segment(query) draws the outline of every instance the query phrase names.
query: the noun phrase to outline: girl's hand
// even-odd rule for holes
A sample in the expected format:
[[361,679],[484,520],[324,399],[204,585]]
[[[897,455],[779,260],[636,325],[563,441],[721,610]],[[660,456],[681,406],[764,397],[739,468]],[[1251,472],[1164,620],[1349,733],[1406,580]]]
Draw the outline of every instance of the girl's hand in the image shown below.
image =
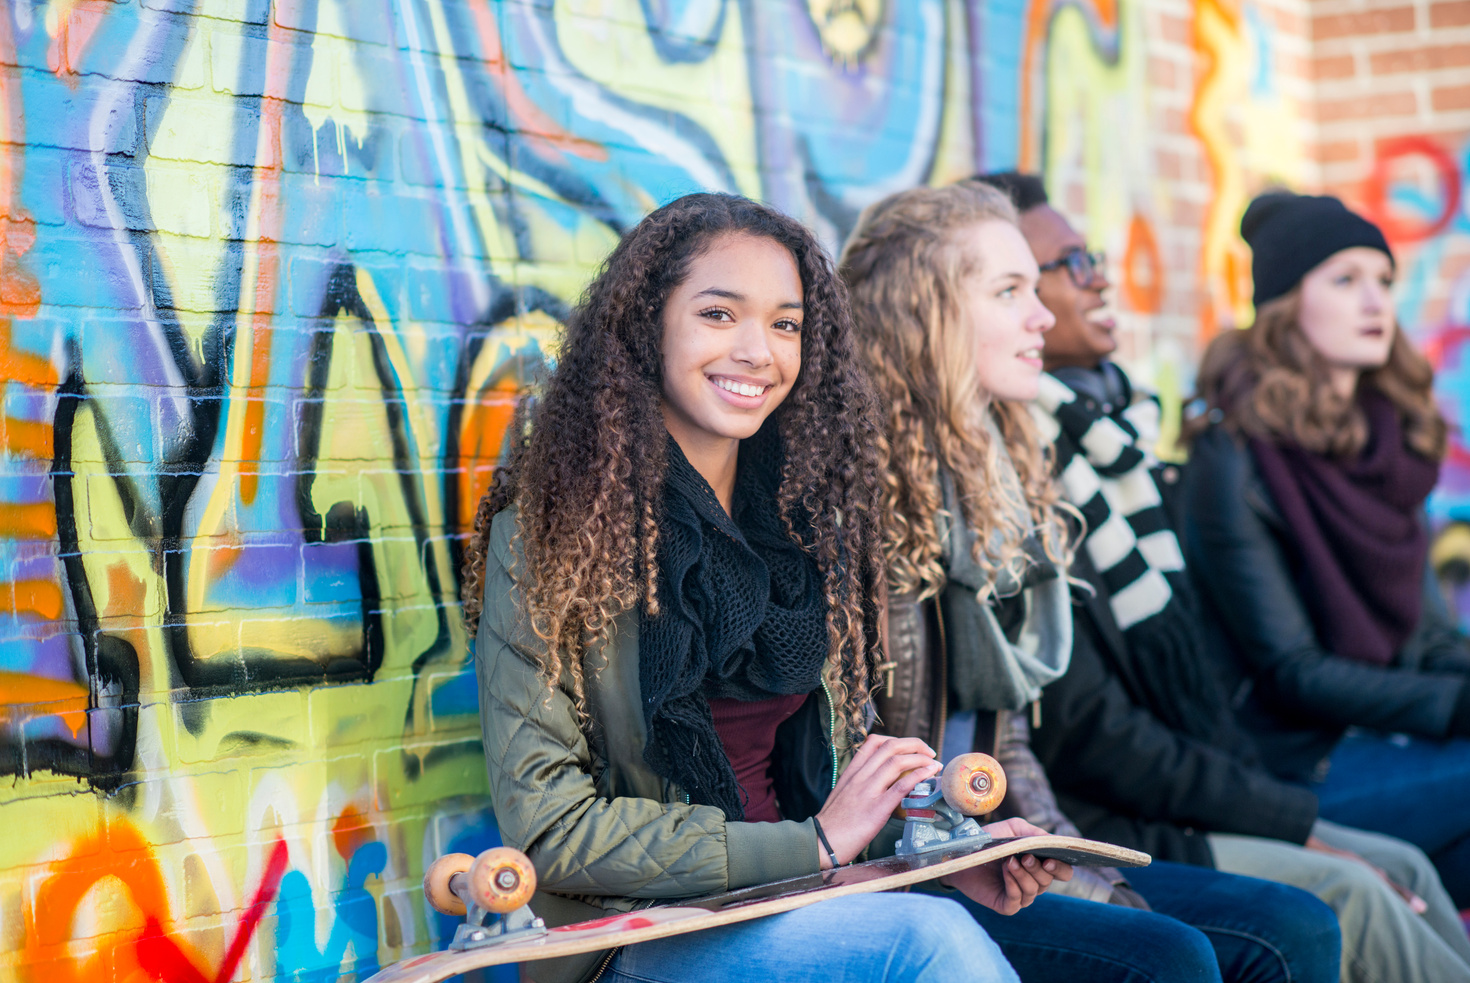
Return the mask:
[[[840,777],[817,817],[840,863],[849,863],[872,841],[902,800],[920,780],[932,777],[942,769],[933,749],[919,739],[872,735],[865,741]],[[831,868],[830,859],[822,849],[821,869]]]
[[1304,845],[1305,849],[1342,858],[1365,866],[1376,873],[1389,887],[1405,901],[1414,913],[1422,915],[1428,910],[1427,902],[1405,887],[1395,882],[1386,871],[1356,853],[1332,847],[1315,836],[1309,836]]
[[[971,868],[941,880],[942,885],[958,889],[972,900],[1004,915],[1011,915],[1028,905],[1055,880],[1069,881],[1072,877],[1072,866],[1054,859],[1043,860],[1028,853]],[[1047,832],[1021,819],[1011,819],[982,827],[996,838],[1041,835]]]

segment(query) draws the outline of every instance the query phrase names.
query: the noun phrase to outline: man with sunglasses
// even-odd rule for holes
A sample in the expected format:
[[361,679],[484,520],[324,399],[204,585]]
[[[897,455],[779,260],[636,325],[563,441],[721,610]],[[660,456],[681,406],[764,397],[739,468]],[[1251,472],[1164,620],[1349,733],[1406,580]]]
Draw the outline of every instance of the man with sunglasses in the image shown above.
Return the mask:
[[1037,293],[1057,320],[1045,340],[1043,362],[1050,375],[1035,406],[1038,423],[1055,444],[1061,491],[1088,521],[1070,574],[1092,589],[1075,591],[1073,655],[1067,673],[1042,691],[1040,720],[1030,739],[1062,809],[1086,835],[1147,851],[1163,863],[1129,874],[1129,879],[1155,909],[1203,928],[1199,906],[1210,898],[1203,886],[1191,894],[1187,866],[1262,877],[1310,891],[1335,910],[1342,928],[1343,981],[1465,980],[1470,945],[1429,859],[1410,843],[1321,821],[1313,793],[1281,781],[1261,766],[1253,741],[1241,729],[1212,669],[1216,637],[1202,627],[1166,505],[1179,473],[1152,458],[1158,415],[1155,400],[1134,390],[1126,374],[1107,358],[1118,348],[1104,295],[1109,286],[1099,257],[1088,253],[1083,238],[1049,202],[1039,177],[1009,172],[976,178],[1009,194],[1021,214],[1020,226],[1043,272]]

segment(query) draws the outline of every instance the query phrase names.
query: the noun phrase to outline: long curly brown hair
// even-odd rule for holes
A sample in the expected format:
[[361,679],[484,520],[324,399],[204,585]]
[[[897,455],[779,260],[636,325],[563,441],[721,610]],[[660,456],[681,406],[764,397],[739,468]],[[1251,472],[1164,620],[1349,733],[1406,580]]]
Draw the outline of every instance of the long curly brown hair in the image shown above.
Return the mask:
[[[1274,441],[1286,440],[1325,457],[1352,458],[1361,452],[1369,439],[1368,421],[1359,403],[1338,393],[1331,385],[1328,365],[1299,327],[1300,285],[1290,292],[1261,306],[1250,328],[1220,334],[1207,348],[1198,374],[1197,397],[1205,405],[1185,422],[1181,438],[1188,442],[1217,421],[1238,434]],[[1378,389],[1397,407],[1407,446],[1426,458],[1440,460],[1446,449],[1447,426],[1433,399],[1433,368],[1397,326],[1386,364],[1361,375],[1359,383]]]
[[865,210],[843,251],[839,270],[849,289],[861,351],[889,414],[883,444],[889,588],[897,594],[935,595],[945,582],[935,516],[943,509],[938,470],[943,466],[954,479],[965,523],[975,532],[975,558],[993,584],[1002,569],[1018,573],[1024,562],[1023,540],[1035,529],[1049,557],[1065,567],[1069,548],[1058,512],[1062,500],[1053,479],[1048,455],[1025,405],[992,400],[988,407],[1020,481],[1018,488],[1009,481],[978,408],[985,404],[974,369],[972,341],[963,308],[964,280],[978,273],[973,256],[955,243],[956,232],[990,221],[1018,222],[1015,208],[1002,192],[977,182],[963,182],[940,188],[918,188],[892,195]]
[[824,579],[830,649],[824,677],[840,724],[835,739],[861,732],[872,678],[882,659],[877,605],[884,581],[879,416],[875,396],[857,357],[845,289],[822,246],[799,222],[738,195],[699,193],[681,198],[653,212],[620,240],[571,315],[555,369],[533,405],[523,404],[512,427],[511,452],[479,506],[464,568],[461,600],[472,635],[480,617],[491,519],[509,505],[517,507],[517,535],[525,553],[524,570],[513,570],[530,628],[545,643],[537,662],[548,687],[568,679],[582,725],[588,725],[586,702],[587,657],[606,639],[615,619],[642,603],[648,616],[659,615],[656,581],[668,433],[661,414],[663,309],[667,299],[686,276],[691,261],[731,234],[764,237],[785,246],[796,261],[803,289],[802,364],[794,387],[773,415],[786,454],[777,503],[789,532],[797,514],[806,514],[815,536],[811,551]]

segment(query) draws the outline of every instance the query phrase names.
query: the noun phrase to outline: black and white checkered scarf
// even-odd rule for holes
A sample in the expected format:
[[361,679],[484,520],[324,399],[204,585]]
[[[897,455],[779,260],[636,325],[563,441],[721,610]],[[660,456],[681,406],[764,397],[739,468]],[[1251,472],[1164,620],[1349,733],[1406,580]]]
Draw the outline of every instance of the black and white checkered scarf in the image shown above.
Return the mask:
[[1044,438],[1055,445],[1056,468],[1066,499],[1080,510],[1086,523],[1085,550],[1110,593],[1110,606],[1119,628],[1124,632],[1161,612],[1170,604],[1185,563],[1151,471],[1156,459],[1139,445],[1140,432],[1157,433],[1158,404],[1150,398],[1109,416],[1050,374],[1044,375],[1034,414]]
[[1127,646],[1117,670],[1135,700],[1173,728],[1218,746],[1243,752],[1246,748],[1218,682],[1209,668],[1179,543],[1170,523],[1151,469],[1157,462],[1140,437],[1158,435],[1158,404],[1152,398],[1107,412],[1094,400],[1083,398],[1056,377],[1045,375],[1032,412],[1044,437],[1055,444],[1057,472],[1065,498],[1081,512],[1086,524],[1083,546],[1108,592],[1109,607]]

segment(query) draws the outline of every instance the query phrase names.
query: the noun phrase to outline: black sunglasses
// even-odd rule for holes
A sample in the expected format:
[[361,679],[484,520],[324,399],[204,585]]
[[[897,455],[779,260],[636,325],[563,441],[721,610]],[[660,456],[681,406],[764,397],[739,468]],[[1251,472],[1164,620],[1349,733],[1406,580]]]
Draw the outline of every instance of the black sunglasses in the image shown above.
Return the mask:
[[1044,273],[1065,267],[1074,285],[1080,289],[1087,289],[1098,276],[1105,275],[1106,255],[1103,251],[1089,252],[1081,247],[1074,247],[1055,260],[1039,266],[1039,270]]

